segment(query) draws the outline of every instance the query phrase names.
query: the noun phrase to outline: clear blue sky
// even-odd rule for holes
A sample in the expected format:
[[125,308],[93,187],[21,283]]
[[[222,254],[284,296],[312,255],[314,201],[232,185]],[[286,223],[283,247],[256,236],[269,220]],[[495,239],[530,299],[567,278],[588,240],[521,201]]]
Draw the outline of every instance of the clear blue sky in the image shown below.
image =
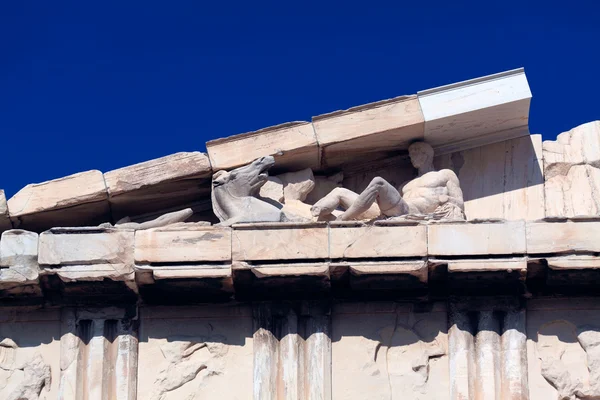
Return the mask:
[[27,183],[39,182],[90,169],[109,170],[180,151],[205,150],[205,141],[293,120],[308,120],[314,115],[476,77],[524,66],[533,92],[530,120],[531,133],[542,133],[547,140],[583,122],[600,119],[600,62],[600,1],[577,2],[473,1],[314,2],[292,2],[120,1],[75,1],[4,1],[0,6],[0,184],[9,197]]

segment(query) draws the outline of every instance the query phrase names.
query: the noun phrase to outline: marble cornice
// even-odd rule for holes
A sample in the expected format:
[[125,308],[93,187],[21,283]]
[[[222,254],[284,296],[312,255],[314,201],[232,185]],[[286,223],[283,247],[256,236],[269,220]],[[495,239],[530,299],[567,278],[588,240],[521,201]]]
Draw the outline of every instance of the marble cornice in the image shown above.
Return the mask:
[[272,298],[385,296],[397,298],[408,297],[442,297],[458,293],[468,294],[510,293],[524,295],[579,290],[594,290],[600,269],[600,222],[598,217],[533,221],[484,221],[429,223],[418,223],[407,221],[379,221],[373,224],[349,223],[274,223],[246,224],[222,227],[191,223],[136,232],[111,228],[55,228],[40,234],[19,230],[5,231],[0,242],[0,295],[4,304],[51,302],[63,304],[105,302],[189,303]]

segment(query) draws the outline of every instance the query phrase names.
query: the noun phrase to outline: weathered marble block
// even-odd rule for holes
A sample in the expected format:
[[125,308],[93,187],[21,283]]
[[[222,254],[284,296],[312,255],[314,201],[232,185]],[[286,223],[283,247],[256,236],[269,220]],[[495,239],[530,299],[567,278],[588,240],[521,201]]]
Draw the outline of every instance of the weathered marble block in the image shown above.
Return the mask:
[[134,216],[155,213],[165,209],[184,208],[204,197],[208,197],[210,193],[210,187],[206,184],[212,173],[208,156],[199,152],[182,152],[103,173],[108,191],[112,214],[115,221],[125,216]]
[[451,169],[457,174],[464,197],[465,214],[469,220],[475,219],[498,218],[510,220],[535,220],[544,218],[544,178],[542,156],[542,135],[528,135],[521,137],[457,152],[440,155],[435,158],[435,166],[439,169]]
[[587,255],[565,255],[567,256],[551,257],[546,258],[547,263],[549,268],[559,271],[566,270],[596,270],[600,269],[600,257]]
[[194,224],[178,224],[171,227],[159,228],[136,232],[135,244],[136,279],[139,285],[146,286],[141,294],[152,296],[177,297],[177,294],[188,293],[192,296],[193,292],[210,297],[210,293],[231,293],[233,289],[231,261],[231,228],[206,226]]
[[226,227],[198,226],[192,225],[188,226],[184,225],[138,231],[135,236],[135,263],[182,263],[199,264],[203,262],[226,262],[231,260],[231,229]]
[[8,208],[5,196],[4,190],[0,190],[0,234],[4,231],[12,228],[12,225],[9,216]]
[[38,262],[44,269],[44,274],[57,274],[64,282],[75,281],[91,281],[108,279],[118,281],[134,281],[134,232],[107,228],[54,228],[40,235]]
[[351,223],[336,223],[330,225],[330,258],[334,259],[353,258],[364,258],[371,257],[375,258],[396,257],[419,257],[427,255],[427,229],[426,225],[370,226],[362,226]]
[[282,277],[301,277],[320,276],[329,277],[329,265],[325,263],[307,264],[272,264],[253,266],[245,264],[238,263],[234,266],[236,270],[240,270],[249,269],[257,278]]
[[397,262],[376,262],[370,263],[366,262],[358,263],[351,263],[349,266],[350,273],[356,276],[381,275],[408,275],[416,277],[421,283],[428,283],[427,263],[424,261],[399,261]]
[[495,259],[473,260],[451,260],[447,261],[448,267],[448,272],[452,273],[455,272],[482,272],[513,271],[527,271],[527,260],[523,258],[519,258],[517,259]]
[[232,256],[234,261],[294,260],[317,259],[324,259],[329,256],[328,241],[328,229],[326,223],[256,223],[234,225],[232,235]]
[[557,136],[556,141],[543,141],[543,149],[545,176],[545,202],[546,216],[553,217],[571,217],[581,215],[600,215],[600,208],[598,204],[600,197],[600,121],[593,121],[576,127]]
[[525,254],[527,250],[524,221],[507,221],[498,223],[447,223],[431,224],[427,226],[428,248],[429,255],[442,256],[481,255],[494,255]]
[[0,290],[24,296],[30,294],[41,295],[41,291],[39,287],[39,269],[37,257],[38,255],[38,233],[19,230],[10,230],[3,233],[0,242]]
[[257,131],[231,136],[226,138],[213,140],[206,143],[207,151],[209,155],[213,171],[238,167],[247,164],[260,157],[270,155],[275,157],[277,167],[283,167],[293,171],[305,168],[319,168],[319,150],[312,124],[308,122],[291,122],[289,123],[270,127]]
[[406,148],[410,142],[423,137],[424,121],[420,106],[416,96],[404,96],[395,98],[318,116],[313,118],[314,129],[322,152],[321,165],[328,167],[339,166],[352,159],[364,155],[373,156],[372,153],[383,153],[398,149]]
[[600,222],[591,221],[589,222],[567,222],[559,223],[537,222],[527,222],[527,246],[529,254],[575,253],[578,252],[600,252]]
[[358,294],[362,293],[367,297],[376,293],[382,297],[389,296],[393,297],[400,293],[407,297],[421,296],[428,287],[429,279],[428,262],[422,259],[418,260],[394,261],[381,260],[375,261],[366,261],[362,259],[347,259],[330,263],[330,269],[329,274],[331,278],[333,291]]
[[72,226],[93,225],[107,221],[110,217],[107,191],[102,173],[96,170],[92,170],[37,184],[29,184],[14,195],[8,202],[9,213],[15,227],[39,232],[55,226]]
[[424,139],[441,153],[453,151],[458,148],[467,148],[528,135],[528,120],[530,101],[532,96],[524,70],[521,68],[418,92],[418,97],[425,121]]

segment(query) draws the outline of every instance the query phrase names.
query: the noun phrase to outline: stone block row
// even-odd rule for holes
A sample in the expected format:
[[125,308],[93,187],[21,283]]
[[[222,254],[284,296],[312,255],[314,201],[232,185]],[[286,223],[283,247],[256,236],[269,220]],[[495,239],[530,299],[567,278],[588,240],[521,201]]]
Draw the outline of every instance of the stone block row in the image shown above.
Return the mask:
[[4,192],[0,193],[0,231],[14,227],[40,232],[58,226],[88,226],[110,221],[116,221],[126,216],[150,216],[162,210],[192,206],[210,193],[210,185],[205,184],[212,174],[209,160],[205,154],[198,152],[183,152],[103,173],[97,170],[88,171],[41,183],[27,185],[6,202],[4,198]]
[[576,270],[592,270],[600,268],[600,258],[595,255],[600,252],[600,221],[591,219],[582,221],[538,222],[513,221],[470,223],[440,223],[424,224],[382,220],[374,225],[335,222],[327,223],[268,223],[235,225],[231,228],[210,226],[193,223],[135,232],[110,228],[54,228],[41,234],[20,230],[10,230],[3,233],[0,243],[0,290],[4,296],[40,295],[40,279],[58,279],[63,285],[87,283],[100,288],[107,282],[116,282],[135,294],[140,287],[175,280],[208,280],[214,282],[213,289],[233,291],[235,275],[251,273],[253,278],[276,277],[330,277],[348,272],[354,276],[404,275],[426,284],[432,265],[448,265],[448,272],[466,273],[526,271],[530,260],[544,259],[550,269],[559,271]]
[[234,168],[248,163],[260,156],[274,155],[278,166],[286,168],[311,168],[318,170],[342,165],[350,160],[367,155],[372,159],[394,150],[406,149],[409,143],[418,139],[427,141],[441,154],[524,136],[529,134],[527,126],[531,93],[523,70],[519,69],[420,92],[416,95],[399,97],[314,117],[311,122],[296,122],[206,142],[207,150],[214,170]]

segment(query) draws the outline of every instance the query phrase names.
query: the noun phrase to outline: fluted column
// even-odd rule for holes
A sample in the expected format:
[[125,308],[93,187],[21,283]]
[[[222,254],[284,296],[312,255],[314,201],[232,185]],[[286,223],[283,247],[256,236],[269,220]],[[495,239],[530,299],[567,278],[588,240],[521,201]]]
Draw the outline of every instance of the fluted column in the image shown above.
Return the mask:
[[451,304],[449,338],[451,393],[451,400],[528,400],[527,377],[527,361],[525,327],[525,311],[515,302],[490,301],[478,302],[465,300]]
[[324,312],[321,307],[313,307],[309,304],[292,304],[262,303],[254,306],[255,333],[253,338],[254,348],[254,400],[331,400],[331,358],[330,317],[328,311]]
[[99,309],[77,309],[70,308],[62,310],[61,373],[59,393],[59,400],[136,400],[137,364],[137,355],[138,345],[135,324],[127,310],[113,308]]

